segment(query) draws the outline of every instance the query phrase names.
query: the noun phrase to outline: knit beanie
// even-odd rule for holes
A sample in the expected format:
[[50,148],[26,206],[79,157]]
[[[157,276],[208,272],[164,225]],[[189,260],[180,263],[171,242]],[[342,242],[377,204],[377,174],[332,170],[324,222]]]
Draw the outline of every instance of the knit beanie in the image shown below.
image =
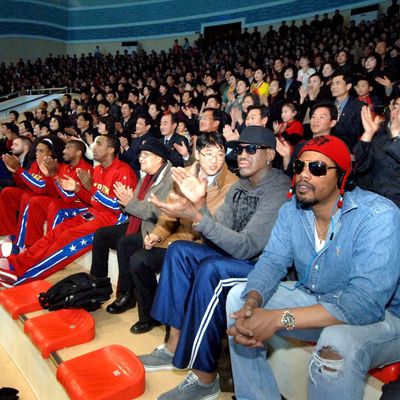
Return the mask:
[[[351,171],[351,154],[346,144],[337,137],[329,135],[325,135],[323,136],[318,136],[308,141],[300,151],[298,157],[306,151],[314,151],[323,154],[332,160],[344,175],[340,183],[340,198],[338,202],[338,208],[341,208],[343,204],[343,199],[346,183]],[[287,197],[291,198],[294,188],[296,176],[294,174],[292,182],[292,187]]]

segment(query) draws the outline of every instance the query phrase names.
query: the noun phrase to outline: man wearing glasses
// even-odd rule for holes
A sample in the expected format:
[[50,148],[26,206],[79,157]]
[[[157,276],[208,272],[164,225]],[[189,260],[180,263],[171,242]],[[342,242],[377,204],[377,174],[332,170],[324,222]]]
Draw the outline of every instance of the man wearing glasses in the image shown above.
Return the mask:
[[[256,400],[280,400],[281,396],[271,368],[267,362],[264,342],[271,338],[275,333],[317,343],[309,366],[308,398],[312,400],[362,399],[366,376],[370,369],[400,360],[400,249],[398,245],[400,238],[400,212],[394,203],[379,195],[356,188],[351,191],[347,181],[351,170],[351,157],[347,146],[339,139],[330,135],[313,138],[304,146],[294,164],[293,188],[295,197],[281,208],[269,241],[253,271],[249,274],[247,284],[238,285],[229,293],[227,304],[229,342],[236,398]],[[298,278],[297,282],[280,282],[294,263]]]
[[140,357],[147,371],[168,370],[176,368],[190,368],[189,374],[179,386],[160,396],[161,400],[172,399],[216,399],[220,393],[219,380],[216,372],[222,337],[225,330],[225,298],[231,287],[246,280],[268,239],[279,209],[286,199],[286,191],[290,184],[289,178],[270,166],[275,156],[276,139],[273,132],[263,127],[251,126],[244,129],[239,140],[227,143],[236,152],[241,179],[231,187],[216,215],[212,218],[205,202],[207,181],[194,179],[182,169],[175,169],[172,176],[185,197],[180,197],[172,204],[158,204],[162,211],[174,216],[191,220],[193,228],[202,234],[205,244],[199,244],[183,241],[173,242],[167,251],[152,311],[152,318],[172,327],[170,337],[165,346],[161,345],[150,354]]

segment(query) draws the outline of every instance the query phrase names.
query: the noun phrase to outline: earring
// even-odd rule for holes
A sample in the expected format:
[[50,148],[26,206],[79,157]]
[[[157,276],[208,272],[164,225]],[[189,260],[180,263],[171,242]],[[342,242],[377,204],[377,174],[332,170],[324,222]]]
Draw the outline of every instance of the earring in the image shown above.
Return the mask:
[[271,163],[271,161],[269,159],[266,164],[268,167]]

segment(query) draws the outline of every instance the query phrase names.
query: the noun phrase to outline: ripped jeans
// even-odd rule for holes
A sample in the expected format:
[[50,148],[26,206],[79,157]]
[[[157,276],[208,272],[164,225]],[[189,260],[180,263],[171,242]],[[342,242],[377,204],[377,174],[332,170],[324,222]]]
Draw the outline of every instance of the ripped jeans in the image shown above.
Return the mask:
[[[322,329],[316,329],[285,331],[280,331],[278,335],[291,337],[301,340],[317,342],[309,368],[309,380],[308,399],[313,400],[362,400],[363,396],[366,375],[370,369],[395,362],[400,361],[400,319],[387,312],[384,321],[365,326],[343,325],[336,325]],[[232,369],[237,400],[280,400],[281,396],[271,368],[266,361],[266,348],[251,349],[235,343],[230,336],[229,340]],[[317,304],[316,297],[298,289],[287,290],[283,286],[294,288],[295,282],[284,282],[278,289],[265,306],[266,309],[278,309],[299,307]],[[240,309],[243,305],[243,301],[240,296],[246,284],[238,284],[228,293],[227,305],[228,327],[235,322],[228,317],[231,313]],[[323,359],[321,349],[328,348],[339,355],[340,360]]]

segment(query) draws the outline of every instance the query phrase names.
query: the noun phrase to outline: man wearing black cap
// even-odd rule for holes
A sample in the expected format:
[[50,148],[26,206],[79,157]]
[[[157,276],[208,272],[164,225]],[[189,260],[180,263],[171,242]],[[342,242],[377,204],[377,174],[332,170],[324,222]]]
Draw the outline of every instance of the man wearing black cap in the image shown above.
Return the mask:
[[135,305],[134,288],[129,273],[129,261],[136,251],[143,248],[143,241],[145,236],[152,231],[157,222],[160,212],[158,208],[148,201],[150,194],[154,194],[164,200],[172,187],[170,154],[168,148],[161,142],[154,138],[149,138],[140,146],[138,159],[140,163],[142,173],[145,173],[134,192],[130,189],[120,184],[114,185],[114,190],[120,205],[129,216],[129,223],[101,228],[95,232],[93,243],[91,274],[97,277],[106,277],[108,272],[108,253],[110,248],[117,250],[119,273],[119,278],[118,282],[119,294],[116,300],[111,304],[107,306],[107,312],[114,314],[122,313]]
[[[362,399],[367,374],[370,369],[400,360],[400,272],[399,268],[400,212],[394,203],[379,195],[356,188],[352,190],[347,181],[351,170],[351,158],[349,150],[343,141],[332,135],[314,137],[302,149],[293,166],[295,197],[281,208],[269,241],[254,269],[248,276],[247,284],[237,285],[229,294],[227,301],[230,352],[236,399],[281,400],[280,390],[266,358],[265,341],[277,334],[317,343],[309,367],[308,400]],[[293,264],[299,277],[298,281],[280,282]]]
[[188,368],[192,370],[181,385],[162,395],[158,399],[215,399],[220,392],[219,379],[216,372],[222,337],[226,324],[224,308],[226,295],[232,286],[245,280],[267,241],[280,206],[285,202],[285,192],[290,185],[289,180],[283,173],[270,167],[275,155],[276,140],[274,133],[263,127],[251,126],[244,129],[238,141],[232,141],[227,144],[236,152],[241,179],[232,186],[216,215],[212,217],[205,203],[206,183],[189,176],[180,168],[173,170],[173,178],[186,198],[177,197],[175,203],[169,204],[152,199],[167,214],[191,219],[194,228],[201,233],[206,244],[178,241],[170,244],[165,258],[152,313],[154,319],[171,326],[171,332],[167,344],[154,350],[152,354],[140,357],[147,371],[180,368]]

